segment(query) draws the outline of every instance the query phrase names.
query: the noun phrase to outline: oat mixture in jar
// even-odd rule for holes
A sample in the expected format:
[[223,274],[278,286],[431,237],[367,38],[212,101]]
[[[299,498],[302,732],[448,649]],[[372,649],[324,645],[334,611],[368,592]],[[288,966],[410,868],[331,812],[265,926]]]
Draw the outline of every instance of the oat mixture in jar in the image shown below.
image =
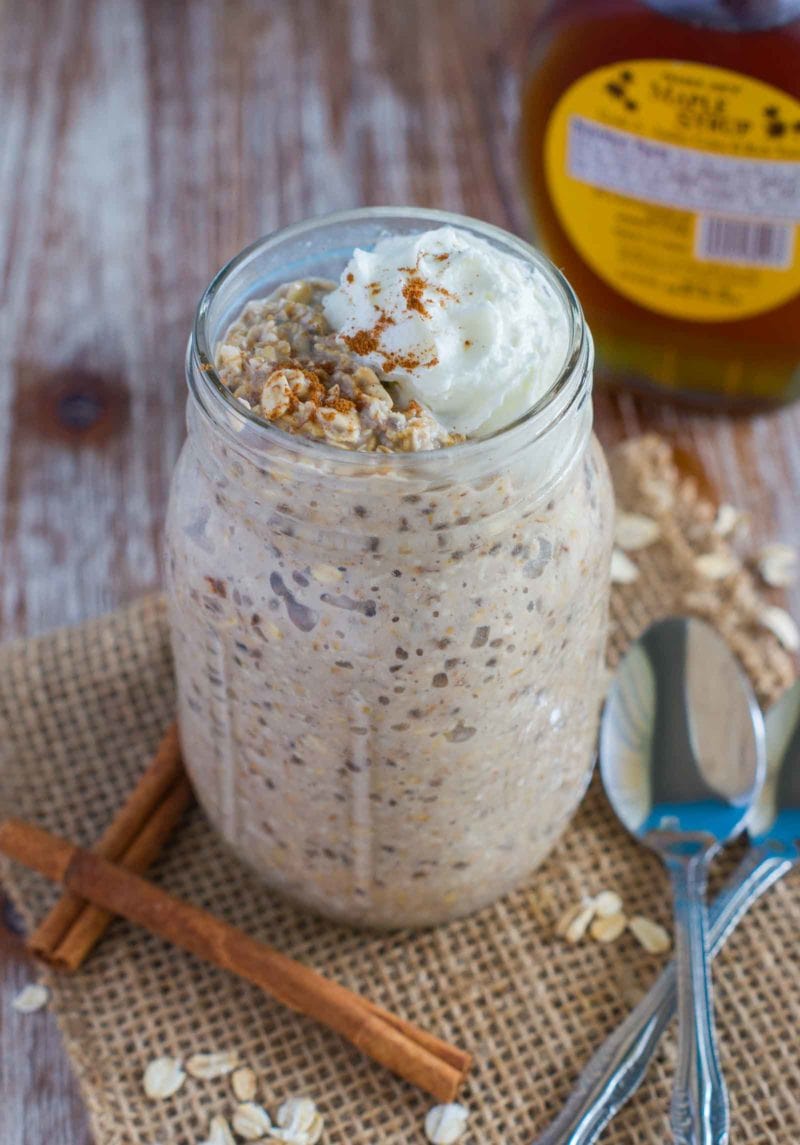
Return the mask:
[[390,927],[434,924],[479,908],[526,878],[551,848],[585,790],[593,759],[606,629],[613,508],[605,463],[591,432],[591,341],[574,297],[556,271],[524,243],[487,226],[434,211],[358,211],[288,229],[247,251],[220,273],[202,300],[189,352],[189,437],[175,473],[168,522],[168,587],[184,758],[204,809],[228,843],[277,890],[322,913],[353,923]]

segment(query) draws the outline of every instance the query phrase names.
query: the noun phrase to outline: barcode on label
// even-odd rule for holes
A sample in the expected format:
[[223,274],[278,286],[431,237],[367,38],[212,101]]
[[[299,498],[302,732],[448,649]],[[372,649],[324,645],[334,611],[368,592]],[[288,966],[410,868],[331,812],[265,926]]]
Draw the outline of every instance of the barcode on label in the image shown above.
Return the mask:
[[748,266],[786,268],[792,265],[794,241],[794,225],[789,223],[766,222],[705,215],[699,217],[696,235],[696,256],[702,261],[716,261]]

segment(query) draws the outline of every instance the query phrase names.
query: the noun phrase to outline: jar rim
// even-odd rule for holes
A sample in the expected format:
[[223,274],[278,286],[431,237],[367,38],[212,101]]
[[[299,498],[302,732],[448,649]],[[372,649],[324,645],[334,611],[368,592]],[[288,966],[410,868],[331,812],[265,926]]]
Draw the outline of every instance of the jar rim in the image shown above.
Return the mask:
[[[225,263],[209,282],[198,303],[187,350],[187,375],[190,391],[213,422],[236,431],[244,426],[255,431],[261,441],[311,461],[326,458],[346,467],[349,461],[363,471],[365,466],[394,467],[451,464],[459,457],[465,459],[496,445],[501,438],[507,441],[525,432],[525,443],[538,439],[553,428],[591,385],[592,341],[578,298],[562,272],[531,244],[500,227],[466,215],[429,208],[394,206],[382,206],[351,209],[308,218],[262,236]],[[397,219],[418,219],[421,224],[461,227],[486,238],[498,240],[529,265],[534,265],[564,306],[568,324],[568,343],[564,362],[549,388],[519,417],[485,436],[469,438],[443,449],[392,453],[345,450],[325,442],[291,434],[269,423],[238,401],[223,383],[216,370],[209,332],[211,306],[224,284],[255,257],[288,240],[299,238],[320,228],[366,220],[385,221],[387,225]]]

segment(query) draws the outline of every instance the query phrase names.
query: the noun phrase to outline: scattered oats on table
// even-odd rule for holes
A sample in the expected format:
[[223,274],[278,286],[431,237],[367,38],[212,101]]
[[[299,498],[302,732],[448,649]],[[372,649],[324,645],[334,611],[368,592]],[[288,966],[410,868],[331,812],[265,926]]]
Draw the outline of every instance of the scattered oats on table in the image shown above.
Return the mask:
[[778,588],[787,588],[793,586],[797,579],[800,568],[800,555],[793,546],[779,542],[764,545],[759,551],[756,558],[757,567],[760,575],[767,585]]
[[757,618],[760,624],[769,630],[788,651],[793,652],[800,650],[800,630],[793,618],[786,610],[776,606],[767,606],[759,613]]
[[321,1136],[323,1128],[323,1118],[312,1099],[302,1096],[295,1096],[284,1101],[278,1110],[276,1117],[277,1125],[282,1132],[278,1134],[273,1128],[272,1136],[291,1145],[316,1145]]
[[712,532],[721,537],[731,536],[747,519],[747,515],[728,503],[721,503],[712,526]]
[[623,905],[622,898],[617,892],[608,890],[602,890],[594,899],[594,903],[595,911],[597,915],[604,918],[618,914],[622,911]]
[[616,545],[621,549],[627,551],[637,551],[650,545],[660,538],[661,532],[659,524],[651,518],[643,514],[626,512],[619,510],[616,515],[614,537]]
[[667,930],[658,923],[643,916],[638,915],[632,917],[628,923],[628,928],[640,944],[648,953],[655,954],[666,953],[671,947],[671,938]]
[[153,1100],[166,1099],[174,1095],[182,1086],[186,1078],[186,1074],[180,1062],[172,1057],[162,1056],[151,1061],[145,1069],[143,1077],[143,1086],[146,1096]]
[[255,1072],[249,1067],[244,1066],[234,1070],[231,1076],[231,1087],[234,1095],[241,1104],[251,1101],[255,1098],[257,1090],[257,1080]]
[[44,985],[36,983],[27,985],[17,994],[12,1003],[13,1010],[22,1014],[29,1014],[41,1010],[47,1005],[50,995],[49,989]]
[[639,571],[637,567],[621,549],[615,547],[612,552],[611,565],[611,581],[615,584],[630,584],[636,581],[639,576]]
[[201,1080],[215,1080],[231,1073],[239,1063],[236,1055],[230,1052],[198,1053],[191,1056],[186,1063],[186,1072],[194,1078]]
[[621,912],[604,916],[596,917],[592,923],[589,931],[590,935],[595,941],[606,944],[616,941],[624,932],[627,926],[627,917]]
[[199,1145],[235,1145],[235,1139],[228,1123],[226,1119],[220,1115],[215,1115],[210,1120],[207,1138]]
[[741,565],[737,557],[733,553],[712,552],[695,557],[694,566],[697,572],[704,577],[711,580],[722,580],[740,571]]
[[656,511],[665,512],[673,508],[675,497],[674,490],[668,481],[657,478],[645,478],[641,484],[641,493],[651,499]]
[[584,936],[595,915],[595,906],[593,900],[570,907],[563,915],[556,926],[556,934],[564,938],[571,944],[577,944]]
[[454,1145],[462,1136],[466,1129],[469,1115],[469,1110],[463,1105],[455,1103],[434,1106],[428,1113],[425,1120],[425,1133],[431,1145]]
[[565,911],[556,926],[556,933],[576,945],[587,933],[596,942],[607,944],[617,941],[629,929],[643,948],[653,954],[664,953],[671,948],[671,936],[661,925],[641,915],[628,918],[624,912],[622,898],[617,892],[605,889],[592,898],[587,898]]
[[232,1125],[235,1133],[246,1140],[258,1140],[270,1133],[273,1128],[271,1120],[266,1110],[255,1102],[245,1102],[238,1106],[232,1117]]

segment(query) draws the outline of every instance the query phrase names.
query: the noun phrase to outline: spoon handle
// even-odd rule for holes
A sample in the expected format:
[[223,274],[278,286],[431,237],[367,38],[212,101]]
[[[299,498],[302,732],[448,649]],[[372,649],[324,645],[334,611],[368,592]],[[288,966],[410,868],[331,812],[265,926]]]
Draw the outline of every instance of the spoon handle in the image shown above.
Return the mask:
[[672,1096],[670,1117],[675,1145],[727,1145],[729,1118],[727,1091],[718,1058],[714,1026],[712,992],[707,951],[707,924],[705,898],[709,851],[700,843],[690,848],[675,847],[664,855],[672,881],[674,897],[679,1033],[678,1057]]
[[[533,1145],[593,1145],[609,1122],[639,1087],[658,1044],[675,1011],[676,997],[675,963],[670,963],[662,972],[654,985],[590,1059],[562,1110]],[[750,906],[793,867],[798,855],[768,844],[750,848],[709,911],[709,955],[714,957]]]

